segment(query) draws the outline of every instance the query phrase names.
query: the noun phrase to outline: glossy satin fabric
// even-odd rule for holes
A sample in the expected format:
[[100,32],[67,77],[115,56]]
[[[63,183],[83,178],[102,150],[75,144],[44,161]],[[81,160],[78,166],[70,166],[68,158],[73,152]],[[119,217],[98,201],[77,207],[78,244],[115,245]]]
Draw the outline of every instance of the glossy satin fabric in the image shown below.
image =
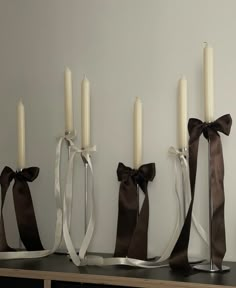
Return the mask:
[[212,251],[212,259],[214,264],[221,270],[223,260],[226,250],[224,215],[224,188],[223,184],[224,174],[224,168],[222,147],[219,132],[229,135],[232,123],[231,115],[227,114],[210,123],[204,123],[198,119],[192,118],[189,120],[188,127],[190,139],[189,140],[189,157],[190,179],[192,199],[191,200],[185,222],[175,246],[171,254],[170,261],[170,265],[173,270],[180,270],[188,272],[191,268],[188,262],[188,257],[187,253],[189,242],[193,204],[195,191],[195,184],[197,168],[197,162],[199,139],[202,133],[209,143],[210,151],[210,182],[213,207],[213,213],[211,221],[212,223],[212,237],[211,241]]
[[[143,165],[137,170],[132,169],[119,162],[117,170],[117,175],[120,182],[119,197],[118,219],[117,232],[117,236],[114,257],[126,257],[143,260],[147,260],[147,237],[149,217],[149,202],[147,186],[149,181],[153,180],[155,176],[155,164],[153,163]],[[142,207],[139,214],[139,207],[137,191],[138,185],[145,195]]]
[[11,168],[6,166],[3,170],[0,177],[1,191],[1,209],[0,232],[0,251],[11,251],[12,249],[8,246],[4,227],[3,208],[8,188],[12,180],[14,179],[14,182],[12,190],[17,223],[21,240],[28,251],[39,250],[44,250],[40,239],[31,196],[28,184],[27,182],[31,182],[35,180],[39,173],[39,168],[35,167],[31,167],[23,170],[19,172],[14,172]]

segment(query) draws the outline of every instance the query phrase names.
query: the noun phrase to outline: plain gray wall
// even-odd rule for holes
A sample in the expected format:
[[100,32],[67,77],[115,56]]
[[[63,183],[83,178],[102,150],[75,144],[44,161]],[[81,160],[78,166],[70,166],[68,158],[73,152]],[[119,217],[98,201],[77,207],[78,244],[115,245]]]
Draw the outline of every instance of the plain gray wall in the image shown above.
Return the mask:
[[[172,232],[176,216],[176,202],[174,194],[173,164],[168,154],[169,145],[176,146],[176,117],[177,81],[184,73],[188,81],[189,117],[204,118],[202,73],[203,49],[205,40],[213,46],[215,57],[215,118],[230,112],[234,120],[236,113],[235,97],[236,93],[236,42],[235,35],[236,19],[235,15],[236,4],[235,0],[75,0],[0,0],[0,129],[1,133],[0,150],[0,169],[7,165],[15,169],[17,147],[16,138],[16,108],[19,97],[23,98],[26,112],[27,156],[28,166],[36,165],[41,168],[40,176],[31,186],[32,193],[40,231],[44,245],[49,248],[52,244],[55,225],[54,180],[54,169],[56,137],[64,133],[64,116],[63,75],[66,65],[72,70],[75,126],[78,132],[78,143],[80,143],[80,85],[84,72],[90,81],[91,87],[92,143],[97,145],[97,152],[92,156],[94,165],[95,177],[96,218],[97,220],[96,233],[89,250],[100,252],[113,252],[115,243],[119,185],[116,175],[116,170],[119,160],[128,166],[132,165],[132,113],[134,100],[138,95],[143,101],[144,140],[143,155],[143,163],[156,162],[157,176],[149,186],[150,198],[149,253],[152,257],[161,253]],[[235,170],[236,152],[236,138],[234,125],[230,137],[222,136],[225,162],[226,225],[227,233],[227,252],[226,259],[236,260]],[[207,175],[207,141],[201,140],[199,167],[196,190],[195,213],[203,226],[207,227],[208,220],[207,213],[208,202]],[[83,234],[83,164],[78,157],[75,171],[76,185],[73,208],[72,234],[75,244],[79,247]],[[17,242],[17,234],[10,192],[6,212],[8,220],[8,236],[11,243]],[[191,253],[206,255],[207,250],[193,230],[191,241]]]

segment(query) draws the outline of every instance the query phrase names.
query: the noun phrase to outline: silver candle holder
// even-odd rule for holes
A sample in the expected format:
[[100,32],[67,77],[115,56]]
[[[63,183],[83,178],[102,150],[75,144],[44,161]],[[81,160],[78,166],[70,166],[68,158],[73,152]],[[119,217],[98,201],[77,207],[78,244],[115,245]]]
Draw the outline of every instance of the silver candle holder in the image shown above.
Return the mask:
[[87,228],[87,218],[88,200],[88,184],[89,180],[88,171],[88,167],[89,163],[88,162],[87,157],[90,157],[90,154],[87,152],[82,152],[81,155],[82,161],[83,159],[84,167],[84,234],[86,234]]
[[[184,225],[186,214],[187,216],[186,201],[187,201],[186,198],[186,192],[184,188],[185,188],[183,184],[182,187],[182,197],[183,209],[182,213],[183,213],[182,217],[183,223]],[[188,154],[188,148],[186,147],[182,148],[179,149],[179,150],[181,154],[186,160],[187,162]],[[183,172],[182,174],[181,172],[182,176],[181,174],[182,179],[182,183],[186,182],[185,181]],[[181,159],[180,160],[181,162]]]
[[211,176],[210,166],[210,162],[211,158],[210,154],[210,140],[208,140],[208,176],[209,196],[209,262],[204,264],[199,264],[194,266],[194,269],[201,271],[210,272],[214,273],[215,272],[223,272],[230,271],[230,267],[222,265],[222,266],[220,270],[213,262],[212,241],[212,227],[213,207],[213,200],[211,190],[211,179],[210,174]]

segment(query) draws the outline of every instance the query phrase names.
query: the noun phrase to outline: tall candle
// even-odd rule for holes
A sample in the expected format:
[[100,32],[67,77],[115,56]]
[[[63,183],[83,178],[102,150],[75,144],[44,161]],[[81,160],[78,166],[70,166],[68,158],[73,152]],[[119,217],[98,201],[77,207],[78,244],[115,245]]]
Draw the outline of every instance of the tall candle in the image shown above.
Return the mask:
[[90,84],[85,75],[83,81],[82,79],[81,88],[81,134],[81,138],[82,148],[86,148],[90,146]]
[[25,168],[25,115],[24,106],[22,100],[20,100],[17,107],[17,120],[18,144],[18,150],[17,169],[19,170],[23,170],[21,169]]
[[205,110],[205,121],[209,123],[213,121],[214,119],[214,96],[213,77],[213,48],[207,44],[204,48],[203,59],[204,57],[204,90]]
[[133,161],[134,169],[138,169],[140,166],[142,162],[142,104],[141,99],[137,97],[134,104],[133,119],[133,146],[134,144],[133,151]]
[[71,70],[68,68],[66,68],[64,76],[64,97],[65,115],[65,130],[68,134],[69,133],[73,131],[73,116],[72,97],[72,79]]
[[188,144],[187,133],[187,81],[185,77],[183,77],[179,80],[178,95],[178,133],[177,131],[178,137],[178,148],[183,149],[183,148],[187,148]]

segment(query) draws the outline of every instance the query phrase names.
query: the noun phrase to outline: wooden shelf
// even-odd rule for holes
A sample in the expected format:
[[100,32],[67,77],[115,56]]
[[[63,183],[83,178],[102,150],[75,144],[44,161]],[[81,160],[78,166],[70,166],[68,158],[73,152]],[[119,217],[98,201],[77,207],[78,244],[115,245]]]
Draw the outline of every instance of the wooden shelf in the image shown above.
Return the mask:
[[[174,288],[182,287],[186,288],[205,287],[219,288],[228,286],[232,287],[236,287],[236,263],[232,262],[227,262],[226,265],[231,267],[231,272],[221,273],[206,273],[197,271],[193,274],[189,276],[185,276],[178,274],[172,272],[169,267],[148,269],[119,266],[95,267],[96,266],[77,267],[72,263],[70,261],[67,256],[61,255],[52,255],[48,257],[39,259],[11,260],[0,260],[0,287],[1,285],[1,277],[21,278],[28,279],[35,279],[43,281],[44,288],[51,288],[51,284],[54,281],[58,281],[74,283],[81,283],[98,284],[112,286],[132,287],[159,288]],[[80,287],[78,286],[69,286],[72,287]]]

